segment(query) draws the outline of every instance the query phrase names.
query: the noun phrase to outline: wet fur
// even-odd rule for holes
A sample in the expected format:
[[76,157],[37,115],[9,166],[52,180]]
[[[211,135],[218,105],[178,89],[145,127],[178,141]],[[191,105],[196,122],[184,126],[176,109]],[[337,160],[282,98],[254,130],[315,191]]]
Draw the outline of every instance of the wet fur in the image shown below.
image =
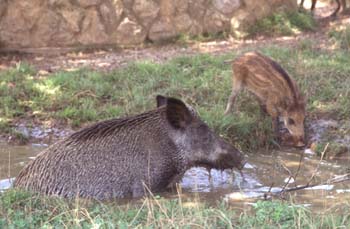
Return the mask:
[[[211,132],[207,126],[203,129],[199,128],[205,124],[180,100],[158,96],[158,108],[135,116],[103,121],[81,130],[60,141],[46,149],[24,167],[16,178],[14,186],[18,188],[41,193],[66,197],[74,197],[78,196],[99,199],[109,199],[118,197],[137,197],[146,194],[145,186],[153,192],[163,191],[172,181],[178,181],[190,167],[202,165],[202,161],[212,168],[224,169],[236,167],[240,170],[243,166],[243,157],[237,149],[222,140]],[[206,135],[212,136],[212,141],[203,141]],[[221,147],[220,153],[214,150],[217,146]],[[219,161],[225,159],[219,154],[227,154],[224,162]],[[206,160],[212,157],[219,159],[210,161]]]

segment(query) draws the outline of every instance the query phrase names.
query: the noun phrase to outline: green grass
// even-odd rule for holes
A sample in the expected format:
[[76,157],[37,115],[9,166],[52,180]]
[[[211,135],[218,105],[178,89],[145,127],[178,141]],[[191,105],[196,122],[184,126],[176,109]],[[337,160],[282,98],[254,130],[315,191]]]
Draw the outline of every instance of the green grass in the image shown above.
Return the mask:
[[185,34],[180,34],[175,40],[177,44],[185,45],[198,42],[205,42],[221,40],[226,39],[229,37],[230,33],[226,31],[222,31],[224,32],[212,33],[206,33],[197,35]]
[[[226,117],[223,114],[230,93],[232,72],[230,64],[224,62],[235,58],[239,53],[214,56],[202,54],[191,57],[180,57],[162,64],[158,64],[146,61],[132,63],[127,67],[108,73],[97,72],[84,69],[73,72],[67,72],[63,71],[46,76],[38,76],[36,71],[30,66],[23,64],[7,71],[0,72],[0,130],[2,134],[11,134],[11,127],[19,120],[42,122],[49,120],[57,121],[71,127],[77,127],[100,120],[140,113],[156,107],[155,96],[161,94],[177,97],[182,99],[196,108],[202,118],[214,129],[238,147],[245,150],[255,150],[259,148],[268,147],[272,145],[272,135],[270,118],[261,114],[257,103],[253,97],[245,92],[238,97],[233,114]],[[305,41],[299,48],[293,49],[270,46],[259,50],[278,61],[296,80],[308,100],[307,109],[310,117],[320,113],[334,113],[334,118],[342,119],[350,116],[350,60],[349,53],[338,50],[331,53],[304,47],[310,45]]]
[[329,32],[329,37],[334,41],[335,45],[342,49],[346,50],[350,50],[350,26],[348,25],[342,28],[338,29],[335,29]]
[[0,228],[117,228],[233,228],[337,228],[350,226],[349,207],[332,209],[331,214],[318,215],[303,207],[296,205],[291,202],[271,201],[259,201],[251,208],[239,211],[235,208],[234,204],[228,204],[224,202],[218,202],[210,205],[201,201],[198,197],[186,198],[175,197],[171,199],[165,199],[161,197],[150,197],[124,204],[116,201],[107,202],[103,203],[84,199],[67,200],[55,197],[49,197],[13,190],[9,190],[0,194]]
[[304,10],[300,11],[282,12],[275,13],[264,18],[258,21],[247,29],[248,36],[253,37],[258,35],[273,36],[293,35],[294,34],[303,31],[311,31],[315,30],[316,26],[316,22],[311,14]]

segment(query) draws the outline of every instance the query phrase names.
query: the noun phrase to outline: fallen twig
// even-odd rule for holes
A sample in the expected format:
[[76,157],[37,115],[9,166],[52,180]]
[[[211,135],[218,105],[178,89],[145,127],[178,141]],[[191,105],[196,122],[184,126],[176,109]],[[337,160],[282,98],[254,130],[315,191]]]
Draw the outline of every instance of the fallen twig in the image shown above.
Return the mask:
[[289,176],[289,178],[286,183],[279,192],[273,193],[271,192],[272,188],[272,186],[270,186],[269,191],[264,194],[264,198],[267,199],[268,195],[268,194],[281,197],[284,193],[289,192],[305,189],[323,185],[327,185],[339,183],[347,181],[350,181],[350,172],[333,178],[329,179],[325,182],[318,183],[312,184],[311,183],[314,179],[314,178],[318,171],[321,163],[327,150],[329,144],[328,142],[321,154],[321,156],[320,160],[307,183],[308,184],[296,186],[291,188],[287,188],[287,187],[292,178],[294,178],[295,182],[300,171],[302,161],[304,154],[305,153],[301,154],[299,162],[298,168],[294,176],[293,175],[291,171],[282,163],[281,164],[284,169],[288,172]]
[[287,181],[283,187],[281,192],[286,189],[289,184],[289,183],[293,177],[294,181],[294,183],[296,182],[297,178],[298,175],[300,170],[302,161],[304,157],[304,150],[300,156],[298,167],[296,172],[294,176],[293,176],[291,171],[283,164],[281,162],[282,167],[289,173],[289,177]]
[[350,173],[347,173],[330,179],[323,183],[313,184],[308,184],[285,189],[280,192],[277,194],[281,194],[282,192],[288,192],[300,190],[308,188],[317,187],[315,186],[329,185],[339,183],[350,180]]
[[321,157],[319,163],[318,163],[316,168],[313,173],[307,184],[310,184],[314,178],[316,174],[317,173],[322,160],[323,160],[324,155],[329,145],[329,143],[327,143],[324,149],[321,154]]

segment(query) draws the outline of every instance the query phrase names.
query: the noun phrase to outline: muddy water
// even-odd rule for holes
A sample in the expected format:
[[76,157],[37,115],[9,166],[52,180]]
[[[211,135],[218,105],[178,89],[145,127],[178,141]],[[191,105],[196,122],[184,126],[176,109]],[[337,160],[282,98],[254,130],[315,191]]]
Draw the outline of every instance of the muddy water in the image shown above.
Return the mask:
[[[242,174],[236,171],[227,170],[222,172],[215,170],[208,171],[201,168],[193,168],[186,173],[181,183],[182,189],[184,193],[200,193],[201,196],[210,201],[223,198],[233,204],[238,203],[248,205],[263,197],[269,191],[276,194],[285,186],[286,189],[295,187],[299,185],[304,185],[308,183],[315,184],[321,184],[314,187],[297,191],[289,192],[284,196],[291,198],[297,203],[319,210],[325,209],[337,204],[345,202],[350,202],[350,182],[343,182],[336,184],[326,184],[328,180],[349,172],[350,165],[348,161],[320,161],[320,158],[313,154],[308,150],[304,153],[300,151],[285,150],[283,151],[272,151],[268,153],[258,153],[248,156],[248,162],[245,167]],[[11,183],[20,170],[27,162],[31,160],[41,151],[48,146],[42,145],[16,146],[10,146],[0,142],[0,189],[4,189],[10,187]],[[315,178],[311,182],[310,181],[311,176]],[[290,175],[296,176],[293,179]]]

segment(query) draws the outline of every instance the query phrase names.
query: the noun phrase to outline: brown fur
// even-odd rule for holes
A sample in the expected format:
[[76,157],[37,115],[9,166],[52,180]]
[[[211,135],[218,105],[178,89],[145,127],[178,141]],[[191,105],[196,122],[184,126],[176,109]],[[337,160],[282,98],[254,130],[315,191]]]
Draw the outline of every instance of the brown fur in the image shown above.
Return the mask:
[[217,135],[201,120],[194,110],[180,100],[161,96],[157,96],[157,109],[133,116],[102,121],[81,130],[60,141],[43,151],[20,172],[15,181],[14,187],[31,191],[66,197],[76,197],[76,196],[100,199],[106,199],[131,196],[137,197],[145,194],[144,185],[152,192],[162,191],[172,182],[177,182],[189,168],[204,165],[208,168],[222,169],[233,168],[243,169],[244,163],[244,158],[241,152],[226,142]]
[[248,52],[234,60],[232,67],[233,67],[233,89],[226,108],[225,114],[228,114],[231,109],[238,94],[242,88],[246,88],[255,95],[256,95],[264,111],[270,114],[273,119],[273,124],[277,137],[278,135],[278,118],[280,115],[283,119],[286,127],[291,134],[294,140],[294,145],[299,146],[304,145],[304,129],[305,107],[304,99],[299,90],[295,82],[280,65],[268,57],[256,52]]

